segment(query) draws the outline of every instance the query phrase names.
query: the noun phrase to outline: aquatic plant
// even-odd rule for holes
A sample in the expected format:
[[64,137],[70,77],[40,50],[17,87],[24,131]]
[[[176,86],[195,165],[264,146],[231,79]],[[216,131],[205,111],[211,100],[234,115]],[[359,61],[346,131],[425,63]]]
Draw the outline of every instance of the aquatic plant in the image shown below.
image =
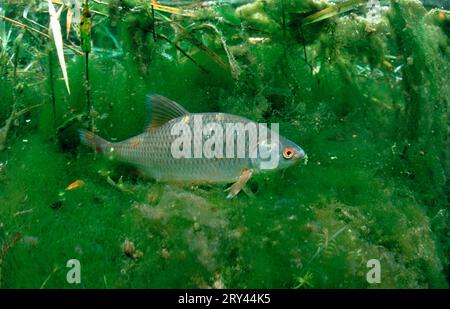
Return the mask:
[[[91,51],[91,29],[92,25],[91,18],[91,13],[89,8],[89,4],[88,0],[86,0],[84,4],[83,3],[82,15],[80,19],[80,30],[81,48],[84,53],[85,57],[85,84],[84,82],[85,87],[87,108],[87,112],[89,116],[93,113],[90,93],[91,92],[89,78],[89,55]],[[91,121],[90,129],[93,130],[95,125]]]
[[68,93],[70,94],[69,82],[68,79],[66,65],[64,57],[62,36],[60,23],[59,19],[64,6],[61,6],[57,12],[51,0],[47,0],[48,2],[49,17],[50,21],[49,28],[50,37],[52,37],[54,42],[58,57],[58,59]]

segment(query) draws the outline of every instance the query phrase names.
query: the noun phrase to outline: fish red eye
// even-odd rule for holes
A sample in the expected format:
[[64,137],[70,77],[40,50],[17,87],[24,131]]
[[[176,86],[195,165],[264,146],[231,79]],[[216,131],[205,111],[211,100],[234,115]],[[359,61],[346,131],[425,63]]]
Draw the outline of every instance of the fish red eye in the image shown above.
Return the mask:
[[286,159],[290,159],[292,158],[294,154],[294,150],[290,147],[286,147],[285,149],[284,147],[283,153],[283,157]]

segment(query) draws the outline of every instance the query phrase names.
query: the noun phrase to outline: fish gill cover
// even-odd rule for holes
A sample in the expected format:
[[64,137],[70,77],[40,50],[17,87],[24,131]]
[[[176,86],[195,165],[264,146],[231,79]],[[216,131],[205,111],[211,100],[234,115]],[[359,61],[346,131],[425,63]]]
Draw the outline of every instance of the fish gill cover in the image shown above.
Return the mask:
[[[81,1],[0,1],[0,288],[199,288],[447,288],[449,238],[448,219],[448,119],[450,58],[448,1],[383,0],[379,1],[260,0],[254,1],[161,1],[139,0]],[[111,160],[79,144],[78,129],[90,129],[109,141],[119,141],[142,133],[146,117],[144,101],[146,93],[158,93],[180,103],[191,112],[222,112],[243,116],[257,122],[280,123],[280,133],[302,147],[308,155],[308,164],[299,164],[279,172],[252,176],[247,189],[232,200],[226,200],[225,185],[201,185],[182,186],[157,182],[136,175],[134,168]],[[67,260],[79,260],[82,278],[77,284],[67,280]],[[368,280],[368,261],[375,259],[381,264],[381,278],[375,282]]]

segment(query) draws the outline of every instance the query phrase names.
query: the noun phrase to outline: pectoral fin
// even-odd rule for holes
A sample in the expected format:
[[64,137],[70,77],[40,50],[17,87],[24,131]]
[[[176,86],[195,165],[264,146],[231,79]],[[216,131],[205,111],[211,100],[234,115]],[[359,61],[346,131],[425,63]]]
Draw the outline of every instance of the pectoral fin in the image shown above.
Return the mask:
[[229,191],[228,196],[227,194],[227,199],[230,199],[237,195],[244,187],[248,181],[251,177],[253,172],[252,170],[247,169],[242,172],[242,173],[237,181],[230,187],[225,191]]

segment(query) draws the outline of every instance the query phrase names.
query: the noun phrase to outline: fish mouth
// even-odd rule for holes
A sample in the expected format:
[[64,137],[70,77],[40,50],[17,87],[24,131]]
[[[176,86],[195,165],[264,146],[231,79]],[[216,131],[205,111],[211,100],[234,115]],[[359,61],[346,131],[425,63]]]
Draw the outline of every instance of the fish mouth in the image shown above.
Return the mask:
[[305,154],[304,150],[301,149],[296,152],[295,153],[293,157],[293,158],[295,161],[299,161],[305,158],[306,156],[307,158],[306,152]]

